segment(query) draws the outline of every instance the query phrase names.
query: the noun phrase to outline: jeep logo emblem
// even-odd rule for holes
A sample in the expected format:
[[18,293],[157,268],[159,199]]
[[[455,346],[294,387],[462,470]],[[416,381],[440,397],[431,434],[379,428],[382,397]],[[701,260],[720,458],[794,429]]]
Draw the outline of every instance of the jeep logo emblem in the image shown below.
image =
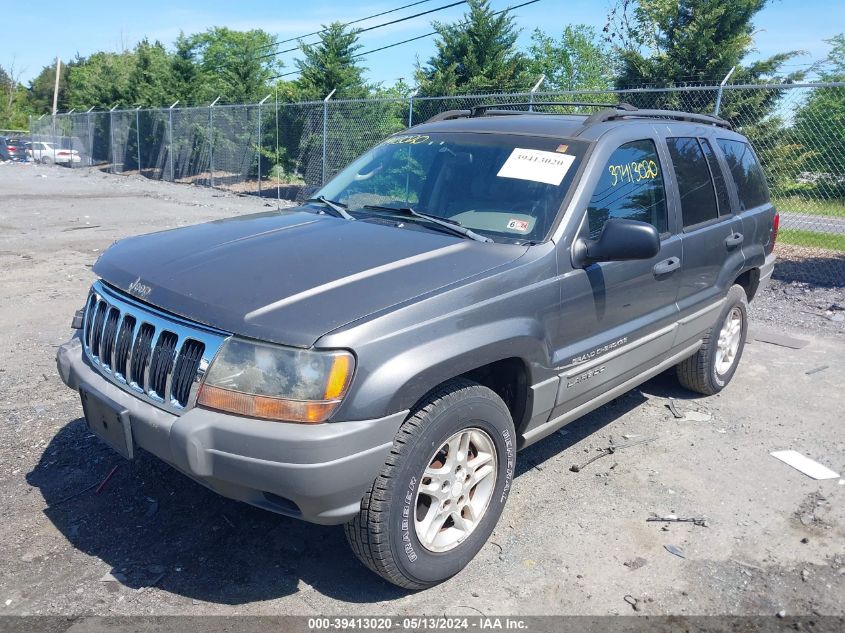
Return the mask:
[[146,285],[142,283],[139,276],[133,283],[128,286],[128,291],[142,298],[146,298],[151,292],[151,287]]

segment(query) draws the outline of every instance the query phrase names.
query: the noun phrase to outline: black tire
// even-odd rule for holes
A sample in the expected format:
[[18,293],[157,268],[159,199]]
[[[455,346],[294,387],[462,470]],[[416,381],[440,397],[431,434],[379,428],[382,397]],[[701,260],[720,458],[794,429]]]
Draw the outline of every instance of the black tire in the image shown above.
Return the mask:
[[46,156],[41,159],[42,164],[46,166],[49,166],[53,164],[53,159],[48,156]]
[[[676,366],[677,376],[681,384],[688,389],[706,395],[712,395],[722,390],[730,381],[735,373],[741,358],[747,338],[748,324],[748,300],[744,289],[738,285],[733,285],[729,290],[725,304],[715,324],[705,334],[701,348],[692,356]],[[717,352],[719,336],[728,317],[736,310],[741,317],[739,346],[730,366],[721,373],[717,368]]]
[[[489,389],[469,380],[455,378],[430,394],[398,430],[391,452],[381,472],[363,498],[359,515],[345,525],[345,533],[355,555],[371,570],[400,587],[416,591],[435,585],[453,576],[466,566],[484,545],[499,519],[511,488],[515,462],[516,442],[513,424],[508,408],[499,396]],[[496,452],[495,482],[490,500],[475,527],[464,540],[445,552],[432,551],[423,546],[416,534],[417,490],[432,456],[447,440],[463,429],[480,429],[492,443]]]

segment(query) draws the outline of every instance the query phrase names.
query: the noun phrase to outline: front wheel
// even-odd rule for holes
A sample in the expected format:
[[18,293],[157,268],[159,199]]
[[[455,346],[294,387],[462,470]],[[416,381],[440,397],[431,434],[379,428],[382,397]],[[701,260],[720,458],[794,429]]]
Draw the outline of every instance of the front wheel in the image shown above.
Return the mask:
[[489,389],[471,381],[456,378],[431,394],[403,424],[397,433],[392,450],[379,476],[363,498],[359,515],[346,525],[346,536],[356,556],[372,570],[389,581],[404,588],[417,590],[432,586],[458,573],[477,554],[492,532],[502,512],[512,484],[516,448],[513,424],[508,408],[498,395]]
[[690,390],[707,395],[712,395],[722,390],[730,381],[735,373],[742,354],[747,337],[748,323],[748,303],[744,288],[734,284],[729,290],[725,304],[715,325],[705,334],[701,348],[691,357],[677,365],[677,375],[680,383]]

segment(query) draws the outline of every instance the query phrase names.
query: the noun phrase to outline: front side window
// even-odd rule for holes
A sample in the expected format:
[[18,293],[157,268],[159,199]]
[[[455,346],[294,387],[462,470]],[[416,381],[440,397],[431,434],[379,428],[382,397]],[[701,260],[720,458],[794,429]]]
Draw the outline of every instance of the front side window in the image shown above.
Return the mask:
[[589,203],[587,211],[591,239],[598,236],[608,219],[613,218],[633,219],[651,224],[656,227],[660,234],[668,230],[665,190],[662,171],[654,142],[650,140],[640,140],[627,143],[615,150],[603,168],[602,175]]
[[667,138],[668,148],[675,170],[681,204],[681,208],[684,228],[688,227],[717,218],[718,214],[715,191],[707,161],[697,138],[687,137]]
[[405,134],[394,135],[352,163],[315,194],[343,204],[351,214],[359,220],[376,219],[371,212],[410,207],[416,211],[455,222],[496,241],[542,241],[551,229],[588,146],[584,141],[504,134],[448,133]]
[[746,143],[739,141],[723,139],[718,139],[718,144],[725,156],[736,186],[741,211],[759,206],[769,201],[769,193],[761,167],[750,146]]

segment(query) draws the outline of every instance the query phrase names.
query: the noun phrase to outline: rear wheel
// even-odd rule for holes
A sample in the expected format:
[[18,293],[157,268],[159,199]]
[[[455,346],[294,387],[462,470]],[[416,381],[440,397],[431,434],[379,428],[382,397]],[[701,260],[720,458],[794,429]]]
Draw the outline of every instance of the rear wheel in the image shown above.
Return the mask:
[[54,161],[53,160],[52,158],[48,156],[44,156],[41,160],[42,164],[47,165],[52,165]]
[[702,345],[696,354],[677,365],[677,373],[680,383],[690,390],[707,395],[712,395],[722,390],[730,381],[735,373],[742,354],[747,337],[748,321],[748,302],[744,289],[738,285],[733,285],[730,289],[724,306],[716,323],[704,336]]
[[346,536],[356,556],[372,570],[391,582],[407,589],[421,589],[437,584],[459,572],[479,551],[493,530],[503,510],[512,482],[516,446],[512,420],[505,403],[491,390],[468,380],[456,379],[430,395],[417,411],[405,421],[396,436],[392,450],[381,473],[363,499],[359,515],[346,525]]

